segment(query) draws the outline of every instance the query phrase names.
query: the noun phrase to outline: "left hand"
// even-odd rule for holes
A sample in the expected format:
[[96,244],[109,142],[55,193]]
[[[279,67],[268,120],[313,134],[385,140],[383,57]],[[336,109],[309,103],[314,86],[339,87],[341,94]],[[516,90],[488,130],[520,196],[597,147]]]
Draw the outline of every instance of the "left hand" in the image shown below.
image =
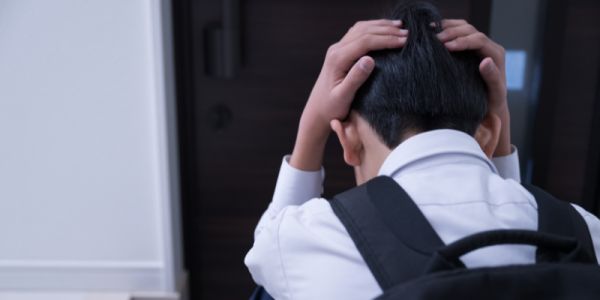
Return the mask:
[[457,51],[472,50],[476,51],[484,58],[480,65],[480,72],[488,87],[488,113],[497,115],[502,122],[502,126],[499,143],[494,153],[494,157],[510,155],[512,151],[510,132],[510,115],[508,106],[506,81],[505,62],[505,49],[500,45],[496,43],[464,20],[444,20],[442,23],[442,32],[438,34],[438,37],[450,51]]

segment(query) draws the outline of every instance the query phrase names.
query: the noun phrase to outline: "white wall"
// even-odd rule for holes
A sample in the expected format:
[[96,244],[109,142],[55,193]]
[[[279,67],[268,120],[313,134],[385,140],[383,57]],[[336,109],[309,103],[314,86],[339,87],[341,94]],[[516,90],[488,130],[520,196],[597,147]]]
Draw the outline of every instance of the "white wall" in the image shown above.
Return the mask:
[[174,292],[180,260],[176,223],[177,204],[176,176],[172,131],[173,101],[170,78],[169,47],[165,48],[163,30],[169,22],[161,22],[165,5],[161,0],[0,0],[0,290],[86,290]]

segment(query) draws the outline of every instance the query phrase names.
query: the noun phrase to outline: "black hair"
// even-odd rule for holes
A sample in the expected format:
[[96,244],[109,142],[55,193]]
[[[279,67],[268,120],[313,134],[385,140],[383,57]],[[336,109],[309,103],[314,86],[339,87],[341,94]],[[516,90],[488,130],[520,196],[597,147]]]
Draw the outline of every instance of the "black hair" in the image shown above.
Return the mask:
[[390,149],[397,147],[409,132],[421,132],[439,129],[456,129],[473,136],[487,111],[487,99],[486,86],[479,72],[480,57],[473,51],[450,52],[436,36],[441,30],[441,17],[436,7],[430,3],[422,1],[400,2],[387,18],[394,20],[403,20],[403,28],[409,30],[407,44],[402,48],[379,51],[368,53],[375,59],[375,69],[365,84],[360,88],[355,97],[352,106],[371,126]]

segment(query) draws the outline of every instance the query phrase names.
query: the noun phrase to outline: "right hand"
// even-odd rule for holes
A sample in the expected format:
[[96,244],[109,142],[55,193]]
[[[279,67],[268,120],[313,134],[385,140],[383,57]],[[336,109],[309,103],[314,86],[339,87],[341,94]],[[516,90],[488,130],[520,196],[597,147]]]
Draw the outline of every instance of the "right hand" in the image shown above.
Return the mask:
[[344,119],[348,113],[356,92],[367,79],[374,68],[374,62],[372,58],[366,55],[368,52],[385,49],[402,47],[406,42],[408,31],[401,29],[401,21],[383,20],[357,22],[340,41],[329,47],[321,72],[312,91],[302,117],[313,117],[325,127],[329,127],[330,121],[334,119]]
[[320,169],[325,144],[330,132],[330,122],[335,119],[345,119],[348,114],[356,92],[368,78],[375,66],[374,60],[366,54],[372,51],[403,47],[407,39],[408,31],[401,29],[402,21],[382,20],[377,20],[357,22],[340,41],[334,44],[328,49],[322,69],[310,95],[302,115],[295,147],[290,162],[293,167],[303,170],[316,170]]

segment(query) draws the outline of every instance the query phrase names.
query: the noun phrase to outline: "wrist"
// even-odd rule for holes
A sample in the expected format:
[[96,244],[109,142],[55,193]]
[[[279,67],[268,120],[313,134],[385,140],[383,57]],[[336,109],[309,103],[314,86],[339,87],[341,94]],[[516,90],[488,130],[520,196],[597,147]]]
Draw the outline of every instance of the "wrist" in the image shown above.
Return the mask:
[[289,160],[289,164],[295,168],[304,171],[317,171],[321,169],[326,142],[326,139],[322,140],[313,139],[309,136],[299,134],[296,140],[292,154]]
[[512,145],[509,141],[508,143],[499,143],[498,147],[497,147],[495,153],[494,151],[493,157],[500,157],[507,156],[511,154],[512,154]]
[[306,115],[304,115],[301,119],[296,140],[292,154],[288,163],[294,168],[305,171],[315,171],[320,170],[322,165],[323,155],[328,138],[331,131],[329,124]]
[[319,114],[314,112],[314,108],[310,107],[306,107],[302,115],[299,123],[298,132],[297,138],[301,138],[308,141],[315,143],[326,141],[331,131],[329,120],[322,118]]

